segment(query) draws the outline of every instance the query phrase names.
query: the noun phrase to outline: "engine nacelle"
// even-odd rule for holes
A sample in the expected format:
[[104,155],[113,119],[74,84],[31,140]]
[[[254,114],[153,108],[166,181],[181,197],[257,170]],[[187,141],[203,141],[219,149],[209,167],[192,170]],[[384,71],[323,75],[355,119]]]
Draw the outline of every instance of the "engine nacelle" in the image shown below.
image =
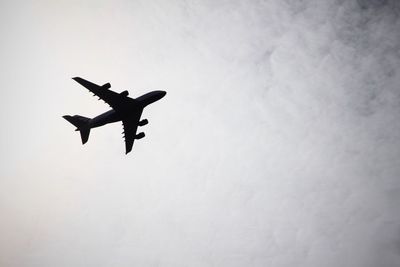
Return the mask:
[[129,95],[129,92],[126,90],[122,92],[119,94],[123,96],[126,97]]
[[104,89],[108,89],[111,88],[111,84],[109,83],[107,83],[102,86]]
[[148,120],[146,119],[142,119],[144,120],[139,121],[138,126],[143,126],[147,124],[148,124]]
[[143,132],[141,132],[135,136],[135,139],[141,139],[145,137],[145,133]]

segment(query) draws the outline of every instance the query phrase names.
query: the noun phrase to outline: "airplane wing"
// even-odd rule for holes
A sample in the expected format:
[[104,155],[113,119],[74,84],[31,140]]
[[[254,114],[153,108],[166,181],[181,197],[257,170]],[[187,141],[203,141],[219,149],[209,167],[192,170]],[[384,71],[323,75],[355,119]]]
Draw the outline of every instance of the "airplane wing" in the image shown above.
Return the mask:
[[126,95],[122,95],[113,91],[108,89],[112,86],[108,83],[102,86],[97,85],[82,78],[78,77],[74,77],[73,80],[74,80],[86,88],[96,96],[97,96],[108,104],[112,108],[117,111],[122,109],[126,105],[131,103],[135,101],[131,98],[127,97]]
[[126,153],[127,155],[132,149],[133,143],[136,138],[136,134],[141,115],[143,110],[141,109],[134,113],[126,119],[122,120],[124,131],[124,137],[125,141]]

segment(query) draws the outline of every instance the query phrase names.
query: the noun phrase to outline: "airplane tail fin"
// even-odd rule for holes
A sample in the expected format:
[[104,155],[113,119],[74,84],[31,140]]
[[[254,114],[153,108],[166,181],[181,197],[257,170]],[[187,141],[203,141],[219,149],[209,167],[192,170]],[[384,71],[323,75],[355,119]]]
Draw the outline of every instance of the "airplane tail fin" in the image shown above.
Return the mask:
[[80,131],[81,138],[82,140],[82,144],[85,144],[88,140],[90,132],[90,130],[89,123],[90,119],[79,115],[72,116],[66,115],[62,117],[72,124],[77,127],[76,131]]

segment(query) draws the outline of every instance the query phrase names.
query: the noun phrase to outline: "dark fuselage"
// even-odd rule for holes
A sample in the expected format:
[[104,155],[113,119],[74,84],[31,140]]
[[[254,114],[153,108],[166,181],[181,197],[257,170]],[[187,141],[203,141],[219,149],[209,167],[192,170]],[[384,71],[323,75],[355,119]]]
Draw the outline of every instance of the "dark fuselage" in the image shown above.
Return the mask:
[[90,128],[100,127],[106,124],[120,121],[127,117],[132,113],[138,110],[142,110],[144,108],[148,105],[160,99],[165,96],[166,92],[164,91],[152,91],[141,96],[135,99],[135,103],[130,106],[123,112],[118,112],[113,109],[99,115],[91,119],[89,123]]

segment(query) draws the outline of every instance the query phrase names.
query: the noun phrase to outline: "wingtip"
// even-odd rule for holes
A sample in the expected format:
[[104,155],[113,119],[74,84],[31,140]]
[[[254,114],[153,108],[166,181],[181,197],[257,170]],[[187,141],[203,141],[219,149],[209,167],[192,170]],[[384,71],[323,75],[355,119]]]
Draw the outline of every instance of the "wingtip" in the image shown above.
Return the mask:
[[132,147],[131,149],[127,149],[125,152],[125,156],[126,155],[132,151]]

